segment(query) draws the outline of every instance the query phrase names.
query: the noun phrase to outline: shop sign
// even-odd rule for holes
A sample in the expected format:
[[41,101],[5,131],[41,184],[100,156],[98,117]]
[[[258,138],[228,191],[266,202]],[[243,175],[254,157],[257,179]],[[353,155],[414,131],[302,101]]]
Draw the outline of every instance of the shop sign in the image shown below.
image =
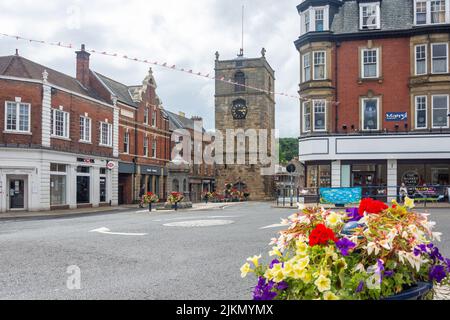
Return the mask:
[[417,193],[423,196],[439,196],[439,192],[438,191],[435,187],[430,187],[425,186],[421,187],[416,187],[416,193]]
[[94,159],[82,158],[77,158],[77,162],[81,162],[90,164],[94,164],[95,162],[95,160]]
[[406,112],[387,112],[386,115],[386,121],[404,121],[408,120],[408,113]]
[[356,187],[354,188],[320,188],[320,202],[323,204],[337,204],[341,205],[348,204],[359,203],[362,198],[362,187]]
[[402,182],[407,186],[415,186],[419,185],[420,181],[420,175],[415,171],[407,171],[409,172],[405,172],[402,178]]
[[106,166],[109,170],[113,170],[115,167],[116,166],[114,162],[113,161],[109,161]]

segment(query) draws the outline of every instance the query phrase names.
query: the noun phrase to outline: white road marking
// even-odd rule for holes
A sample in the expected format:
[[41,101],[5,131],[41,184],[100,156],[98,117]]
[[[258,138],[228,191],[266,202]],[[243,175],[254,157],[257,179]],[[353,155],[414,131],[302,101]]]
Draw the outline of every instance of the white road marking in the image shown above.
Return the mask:
[[196,220],[192,221],[188,221],[176,222],[164,224],[164,226],[171,227],[203,227],[216,226],[233,224],[234,222],[235,221],[227,220]]
[[144,236],[148,234],[146,233],[123,233],[111,232],[110,229],[103,227],[101,228],[92,230],[89,232],[95,232],[103,234],[113,235],[130,236]]
[[282,224],[272,224],[274,225],[270,225],[265,227],[260,228],[260,230],[272,228],[277,228],[286,227],[286,225]]
[[206,219],[225,218],[231,218],[240,217],[238,216],[195,216],[189,217],[191,216],[184,216],[186,217],[182,217],[167,219],[161,219],[153,220],[153,222],[173,221],[180,220],[199,219]]

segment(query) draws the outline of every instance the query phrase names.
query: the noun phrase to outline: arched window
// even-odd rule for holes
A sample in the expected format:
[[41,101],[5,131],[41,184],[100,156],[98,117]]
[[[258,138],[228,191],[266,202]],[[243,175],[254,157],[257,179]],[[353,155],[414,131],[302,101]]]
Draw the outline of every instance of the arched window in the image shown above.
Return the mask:
[[236,71],[234,82],[236,83],[235,86],[235,92],[244,92],[245,90],[245,83],[246,85],[245,75],[242,71],[238,71],[237,73]]

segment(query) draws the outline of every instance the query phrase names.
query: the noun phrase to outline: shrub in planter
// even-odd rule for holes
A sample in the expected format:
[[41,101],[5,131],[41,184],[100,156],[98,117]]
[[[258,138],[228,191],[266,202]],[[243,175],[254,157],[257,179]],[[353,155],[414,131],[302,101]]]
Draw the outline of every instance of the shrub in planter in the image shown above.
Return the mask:
[[241,268],[241,276],[245,277],[249,273],[254,273],[259,280],[253,294],[255,300],[290,299],[323,300],[388,299],[427,294],[433,284],[449,284],[450,260],[443,257],[432,241],[439,240],[440,234],[432,231],[435,223],[428,221],[428,214],[417,213],[412,210],[414,203],[410,198],[403,207],[394,202],[391,208],[382,203],[371,199],[364,199],[359,207],[345,212],[338,212],[321,208],[302,208],[300,212],[282,221],[289,228],[281,232],[279,238],[271,240],[273,247],[269,254],[273,260],[269,265],[260,264],[261,255],[250,258]]

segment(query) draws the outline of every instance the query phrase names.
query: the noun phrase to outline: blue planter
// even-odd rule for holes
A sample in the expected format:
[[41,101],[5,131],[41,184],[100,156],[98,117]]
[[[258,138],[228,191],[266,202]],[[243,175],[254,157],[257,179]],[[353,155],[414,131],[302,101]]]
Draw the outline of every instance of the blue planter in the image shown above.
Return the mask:
[[382,299],[383,300],[423,300],[426,295],[433,289],[433,283],[419,282],[418,284],[409,289],[404,291],[399,294],[389,297]]

